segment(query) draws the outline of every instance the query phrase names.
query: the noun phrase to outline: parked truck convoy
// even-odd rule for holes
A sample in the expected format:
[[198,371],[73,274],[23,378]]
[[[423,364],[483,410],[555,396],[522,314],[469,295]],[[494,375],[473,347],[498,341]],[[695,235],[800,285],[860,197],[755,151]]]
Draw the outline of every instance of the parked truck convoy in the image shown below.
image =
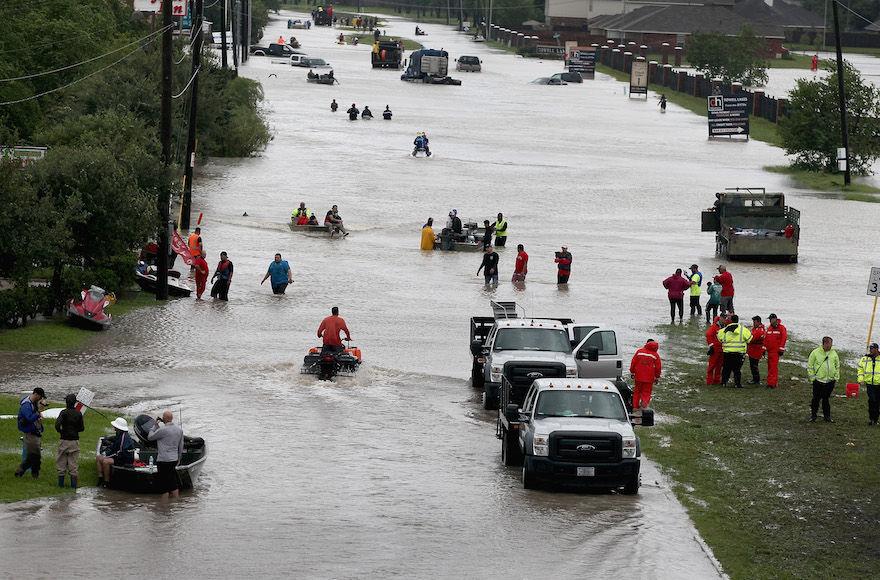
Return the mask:
[[785,199],[783,193],[767,193],[764,188],[732,188],[716,194],[714,206],[702,212],[702,231],[716,232],[716,253],[719,257],[735,260],[797,262],[800,230],[799,221],[800,213],[797,209],[785,205]]
[[449,62],[448,53],[443,50],[424,49],[411,52],[408,62],[408,66],[401,76],[401,80],[413,82],[421,82],[431,84],[461,85],[461,81],[448,77],[448,66]]

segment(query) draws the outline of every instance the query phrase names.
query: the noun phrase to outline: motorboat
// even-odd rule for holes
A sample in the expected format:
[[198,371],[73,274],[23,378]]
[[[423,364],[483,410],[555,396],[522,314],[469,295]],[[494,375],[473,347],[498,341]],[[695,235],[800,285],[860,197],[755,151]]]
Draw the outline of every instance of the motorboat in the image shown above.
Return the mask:
[[[155,419],[142,413],[133,420],[132,433],[135,444],[135,459],[132,465],[113,465],[109,485],[111,489],[140,494],[163,493],[160,484],[156,460],[158,452],[155,442],[149,441],[148,433],[156,424]],[[208,455],[207,445],[202,438],[185,436],[183,454],[179,464],[176,468],[181,490],[192,489],[201,472]],[[97,443],[96,454],[101,454],[109,444],[110,437],[100,437]]]
[[[146,266],[140,263],[135,271],[135,282],[145,291],[155,294],[157,290],[157,284],[156,269],[154,265]],[[177,297],[189,297],[193,291],[180,279],[180,272],[173,270],[169,270],[167,278],[168,282],[168,292],[170,296]]]
[[67,318],[71,323],[81,327],[93,330],[103,330],[110,326],[112,317],[104,310],[115,301],[115,295],[93,285],[88,289],[83,289],[79,298],[74,298],[69,301],[67,307]]

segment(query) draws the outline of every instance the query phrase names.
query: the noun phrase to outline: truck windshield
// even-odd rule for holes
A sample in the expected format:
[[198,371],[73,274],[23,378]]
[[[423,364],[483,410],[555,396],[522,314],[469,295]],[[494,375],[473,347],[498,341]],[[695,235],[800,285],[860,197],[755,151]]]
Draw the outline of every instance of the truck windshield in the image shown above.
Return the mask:
[[566,331],[560,329],[546,328],[521,327],[500,329],[494,342],[494,350],[498,351],[505,350],[527,350],[561,352],[570,352],[571,348]]
[[547,390],[540,393],[536,406],[535,418],[550,417],[587,417],[617,420],[627,420],[628,416],[618,393],[607,391],[573,391],[569,390],[559,391],[551,391]]

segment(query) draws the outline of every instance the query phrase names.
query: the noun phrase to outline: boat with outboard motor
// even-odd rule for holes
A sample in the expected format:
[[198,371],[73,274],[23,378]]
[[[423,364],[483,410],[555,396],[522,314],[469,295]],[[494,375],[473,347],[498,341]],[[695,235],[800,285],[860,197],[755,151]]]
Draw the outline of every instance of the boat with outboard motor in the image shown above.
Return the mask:
[[340,375],[351,376],[355,374],[362,363],[361,352],[360,348],[349,345],[344,350],[335,352],[322,347],[312,347],[304,358],[301,374],[313,374],[318,376],[319,380],[330,380],[334,377]]
[[[135,282],[145,291],[155,294],[157,290],[157,283],[156,270],[155,266],[146,266],[143,262],[139,262],[138,267],[135,271]],[[184,283],[180,279],[180,272],[173,270],[169,270],[167,279],[168,281],[168,292],[170,296],[177,297],[189,297],[193,291]]]
[[[131,465],[113,465],[108,488],[140,494],[162,493],[156,461],[158,454],[156,443],[148,439],[149,432],[156,425],[156,419],[142,413],[134,419],[132,433],[135,446],[135,462]],[[176,468],[181,490],[192,489],[201,472],[208,455],[208,450],[205,441],[199,437],[184,436],[184,448],[182,458]],[[100,455],[110,443],[110,437],[100,437],[97,443],[96,454]]]
[[79,298],[74,298],[69,301],[67,307],[67,320],[75,325],[92,330],[103,330],[110,326],[112,317],[104,310],[116,301],[115,295],[93,285],[88,289],[83,289]]

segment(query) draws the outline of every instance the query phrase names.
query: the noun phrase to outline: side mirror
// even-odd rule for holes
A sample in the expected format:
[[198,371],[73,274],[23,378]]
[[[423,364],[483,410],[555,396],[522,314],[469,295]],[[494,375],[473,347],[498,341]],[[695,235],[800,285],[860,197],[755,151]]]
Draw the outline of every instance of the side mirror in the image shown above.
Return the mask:
[[651,409],[641,409],[640,413],[633,413],[629,415],[631,424],[638,426],[649,427],[654,426],[654,411]]
[[470,349],[473,356],[478,356],[481,354],[483,347],[482,341],[476,339],[471,342]]
[[599,349],[596,347],[587,347],[587,360],[592,361],[590,362],[595,362],[599,360]]
[[520,409],[516,403],[511,403],[506,406],[505,413],[506,417],[511,420],[518,419]]

